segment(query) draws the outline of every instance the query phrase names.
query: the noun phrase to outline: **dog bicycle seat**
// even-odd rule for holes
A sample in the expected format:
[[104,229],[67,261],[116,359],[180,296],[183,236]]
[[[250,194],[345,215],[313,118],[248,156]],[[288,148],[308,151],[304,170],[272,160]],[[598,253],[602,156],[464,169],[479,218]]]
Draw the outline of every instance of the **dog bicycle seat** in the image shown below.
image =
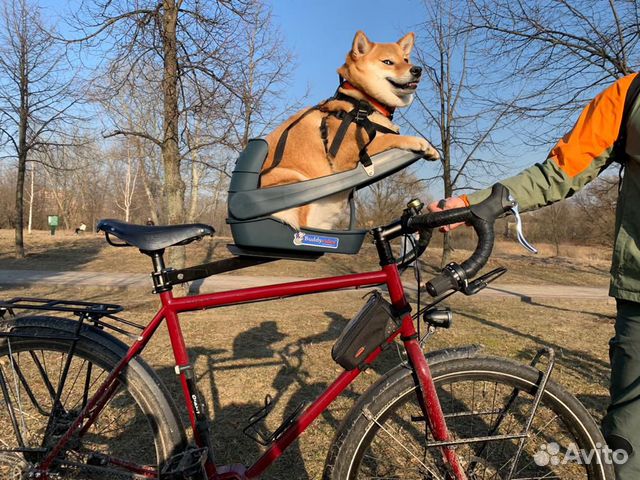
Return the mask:
[[352,201],[351,222],[349,230],[324,230],[304,227],[296,230],[271,214],[311,203],[334,194],[361,189],[405,168],[422,158],[422,154],[400,149],[392,149],[371,157],[372,167],[366,168],[360,163],[353,169],[322,177],[295,183],[264,188],[259,188],[260,172],[267,157],[269,146],[264,139],[252,139],[237,160],[232,176],[228,196],[228,215],[227,222],[230,226],[235,245],[231,253],[260,256],[280,256],[290,258],[291,254],[316,257],[325,253],[356,254],[360,249],[368,230],[355,229],[355,209]]
[[[163,226],[151,226],[134,224],[117,220],[109,219],[102,219],[97,225],[97,231],[101,231],[105,232],[107,239],[112,245],[119,246],[133,246],[145,251],[157,251],[171,246],[188,244],[205,236],[212,236],[215,231],[213,227],[203,224],[187,224]],[[110,236],[114,236],[126,243],[120,244],[114,243],[110,240]]]

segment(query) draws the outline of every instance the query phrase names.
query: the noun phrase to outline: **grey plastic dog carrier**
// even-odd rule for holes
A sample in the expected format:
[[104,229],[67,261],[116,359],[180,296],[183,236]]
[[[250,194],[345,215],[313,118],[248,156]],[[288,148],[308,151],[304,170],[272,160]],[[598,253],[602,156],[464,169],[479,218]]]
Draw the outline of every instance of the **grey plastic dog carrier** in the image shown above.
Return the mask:
[[252,139],[239,157],[233,172],[228,195],[228,215],[227,222],[230,226],[235,245],[229,248],[233,254],[244,255],[271,256],[281,258],[316,258],[325,253],[355,254],[359,251],[367,231],[359,229],[339,230],[324,230],[308,228],[295,229],[271,215],[277,212],[307,204],[340,192],[361,189],[407,167],[421,158],[421,154],[399,149],[390,150],[371,157],[373,168],[367,172],[362,164],[353,169],[328,176],[291,184],[259,189],[259,175],[268,153],[268,143],[261,139]]

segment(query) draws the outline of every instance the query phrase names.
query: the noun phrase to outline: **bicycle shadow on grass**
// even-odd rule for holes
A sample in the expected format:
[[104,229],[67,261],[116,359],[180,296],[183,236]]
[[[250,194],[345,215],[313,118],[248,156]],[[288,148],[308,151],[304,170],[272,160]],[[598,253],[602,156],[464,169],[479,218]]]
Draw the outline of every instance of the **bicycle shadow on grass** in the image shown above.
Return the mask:
[[[334,312],[324,311],[330,322],[325,330],[287,342],[287,335],[279,330],[277,321],[265,321],[235,336],[230,350],[210,348],[205,346],[189,348],[190,359],[196,367],[197,383],[201,389],[208,388],[202,392],[209,405],[217,461],[224,464],[254,462],[265,449],[242,433],[250,418],[264,407],[262,392],[252,389],[251,378],[256,375],[260,376],[264,367],[278,367],[277,372],[268,378],[267,390],[273,392],[272,397],[275,418],[268,418],[269,432],[273,432],[278,425],[301,408],[305,408],[329,386],[325,381],[314,381],[315,372],[308,370],[306,349],[310,346],[336,340],[349,320]],[[294,442],[280,459],[265,472],[264,478],[292,478],[307,480],[312,478],[305,465],[306,461],[300,448],[299,442]],[[241,393],[247,397],[230,402],[224,402],[225,386],[220,378],[220,374],[240,371],[246,381],[246,389]],[[172,368],[167,367],[158,372],[168,385],[174,398],[181,399],[182,393]],[[341,419],[329,408],[320,415],[334,432],[337,428]],[[354,400],[358,396],[348,388],[342,395]],[[383,362],[375,367],[382,372],[385,367]],[[188,419],[182,411],[183,423],[188,426]],[[308,432],[304,435],[314,435]]]

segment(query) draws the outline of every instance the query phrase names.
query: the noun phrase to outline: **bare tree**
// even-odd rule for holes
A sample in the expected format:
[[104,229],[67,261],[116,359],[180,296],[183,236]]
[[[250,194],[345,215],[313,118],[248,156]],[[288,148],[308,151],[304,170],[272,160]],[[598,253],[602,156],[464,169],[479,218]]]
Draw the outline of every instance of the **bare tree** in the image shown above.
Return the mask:
[[[231,67],[231,74],[236,80],[235,95],[226,95],[222,92],[215,92],[214,97],[204,102],[209,108],[192,110],[185,131],[187,150],[191,166],[190,172],[191,184],[189,199],[189,219],[194,220],[206,211],[218,212],[218,205],[230,178],[232,165],[237,153],[243,150],[250,138],[260,137],[294,111],[300,108],[300,101],[287,102],[284,93],[286,84],[294,65],[293,57],[284,44],[280,33],[273,23],[270,10],[255,1],[252,10],[239,25],[236,58]],[[212,196],[207,205],[198,206],[206,183],[212,189]],[[205,149],[195,150],[193,144],[208,145]],[[211,136],[210,132],[218,132],[217,137]],[[224,105],[219,105],[222,98]],[[209,136],[204,135],[208,129]]]
[[[61,217],[62,226],[66,229],[70,229],[85,220],[84,215],[87,186],[91,189],[90,195],[101,196],[97,187],[98,179],[95,175],[88,177],[92,162],[90,159],[98,158],[92,144],[85,139],[82,144],[74,145],[62,145],[48,146],[39,157],[44,157],[43,164],[43,171],[46,177],[45,196],[47,204],[54,204]],[[103,196],[102,201],[107,201]],[[91,177],[91,181],[86,180]]]
[[582,240],[613,247],[615,227],[615,215],[617,206],[619,182],[618,176],[611,175],[598,178],[575,196],[575,203],[582,216],[577,223],[581,229],[579,235]]
[[30,235],[32,233],[33,219],[33,210],[35,195],[35,174],[36,169],[35,167],[35,163],[33,163],[29,172],[30,174],[30,180],[29,189],[27,193],[28,201],[28,222],[27,231]]
[[[161,150],[164,179],[163,191],[167,208],[167,223],[182,223],[185,218],[184,204],[186,187],[182,176],[181,165],[183,159],[181,129],[186,123],[185,114],[204,105],[200,102],[192,103],[192,99],[217,98],[209,93],[223,89],[228,95],[237,95],[234,77],[229,75],[234,57],[228,53],[235,47],[234,36],[238,25],[250,12],[252,2],[241,0],[218,1],[178,0],[100,0],[84,2],[73,22],[81,31],[81,37],[73,40],[83,45],[99,42],[102,52],[106,54],[106,64],[116,82],[109,85],[109,90],[102,93],[117,93],[122,85],[129,83],[135,85],[138,79],[153,83],[162,94],[162,129],[158,136],[139,129],[117,129],[111,134],[139,137],[153,143]],[[162,71],[161,78],[146,75],[154,71]],[[173,259],[176,264],[182,264],[183,258],[181,254]],[[200,149],[206,145],[191,145]]]
[[415,197],[426,201],[424,186],[412,171],[405,169],[392,176],[375,183],[359,193],[356,202],[358,218],[359,223],[369,228],[387,223],[397,216],[398,212],[405,208],[408,201]]
[[[418,64],[424,66],[427,85],[422,87],[414,102],[422,118],[419,124],[404,117],[416,131],[426,138],[430,138],[441,154],[441,169],[437,177],[424,179],[428,182],[441,177],[445,197],[450,197],[461,190],[478,187],[476,180],[485,176],[487,171],[499,169],[500,165],[497,161],[495,135],[507,121],[510,110],[508,106],[487,104],[474,93],[485,88],[482,82],[484,78],[482,65],[470,56],[471,46],[474,40],[473,32],[466,29],[467,23],[466,12],[456,7],[459,3],[452,0],[425,1],[426,20],[421,25],[419,39],[415,52]],[[446,233],[444,238],[442,263],[447,264],[453,247],[450,234]]]
[[300,107],[300,100],[294,100],[294,105],[287,105],[282,102],[286,85],[294,66],[294,58],[284,44],[281,34],[273,24],[271,12],[262,5],[256,5],[249,22],[243,23],[241,36],[243,40],[240,45],[241,55],[236,71],[239,79],[238,96],[232,99],[234,108],[226,110],[232,115],[229,120],[231,131],[230,146],[237,151],[243,150],[250,138],[262,136],[278,122]]
[[513,106],[529,119],[529,124],[523,128],[536,142],[546,144],[551,133],[555,138],[559,125],[565,128],[569,118],[607,85],[616,79],[635,71],[640,64],[640,52],[637,47],[640,36],[640,8],[637,1],[593,0],[468,0],[471,12],[469,27],[483,36],[476,45],[481,47],[477,53],[489,59],[496,73],[496,89],[509,96],[516,84],[522,95]]
[[128,142],[124,142],[119,147],[112,150],[111,155],[111,166],[113,173],[114,185],[118,194],[115,198],[115,205],[122,211],[125,221],[129,222],[133,206],[139,172],[139,160],[132,155],[133,146]]
[[[151,137],[158,138],[162,137],[162,96],[155,86],[158,84],[154,81],[146,81],[138,79],[135,85],[128,82],[120,86],[116,95],[105,96],[99,93],[94,96],[106,114],[108,125],[103,126],[104,130],[112,129],[116,131],[135,131],[144,132]],[[159,201],[163,195],[162,172],[162,159],[161,150],[158,144],[138,135],[126,136],[127,144],[131,150],[131,154],[138,163],[136,169],[138,173],[145,193],[147,208],[147,213],[146,217],[151,218],[156,225],[166,222],[166,211],[163,202]],[[148,72],[144,77],[153,76],[155,72]],[[112,78],[108,85],[118,81]]]
[[33,152],[44,149],[47,145],[62,144],[68,141],[68,124],[72,119],[70,112],[75,102],[69,66],[65,61],[65,55],[51,35],[41,16],[39,7],[28,0],[6,0],[0,13],[0,133],[8,139],[12,157],[17,159],[17,175],[15,203],[15,253],[17,257],[24,257],[24,193],[26,164]]

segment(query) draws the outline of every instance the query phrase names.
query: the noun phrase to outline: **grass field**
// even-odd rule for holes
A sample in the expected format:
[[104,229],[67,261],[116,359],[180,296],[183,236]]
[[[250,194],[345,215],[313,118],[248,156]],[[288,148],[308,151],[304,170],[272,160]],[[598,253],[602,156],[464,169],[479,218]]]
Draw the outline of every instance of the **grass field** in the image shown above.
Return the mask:
[[[247,420],[262,404],[266,393],[277,399],[276,410],[268,417],[271,428],[278,426],[283,417],[301,402],[313,400],[342,370],[330,360],[331,347],[348,320],[361,306],[363,292],[344,291],[220,309],[184,315],[183,327],[199,380],[212,414],[216,436],[216,458],[223,463],[245,462],[258,456],[259,446],[244,436],[241,431]],[[452,330],[438,332],[426,348],[433,349],[477,343],[485,345],[485,353],[509,357],[523,363],[528,362],[542,345],[552,346],[562,353],[553,377],[569,389],[600,419],[606,407],[608,370],[607,343],[613,331],[614,305],[604,302],[567,300],[530,304],[511,299],[484,301],[456,295],[449,303],[456,313]],[[70,270],[148,272],[148,260],[134,249],[117,249],[107,246],[100,236],[57,235],[53,238],[40,232],[28,238],[29,257],[19,261],[11,258],[12,231],[0,231],[0,269]],[[584,249],[577,258],[527,255],[506,244],[499,246],[491,265],[506,265],[511,271],[500,280],[506,283],[554,284],[603,286],[607,284],[607,258],[597,249]],[[264,477],[271,479],[319,479],[328,445],[339,422],[359,393],[398,360],[396,350],[388,349],[377,367],[368,371],[303,436]],[[3,298],[22,295],[60,297],[120,303],[127,307],[124,317],[143,323],[158,307],[155,296],[120,290],[75,289],[51,287],[3,289]],[[280,262],[252,269],[252,274],[314,276],[338,274],[376,268],[374,252],[368,247],[357,257],[326,257],[315,263]],[[166,331],[162,328],[144,353],[144,358],[157,369],[177,400],[182,399],[175,377]],[[224,239],[203,240],[188,249],[190,264],[226,256]],[[427,272],[437,266],[437,253],[427,255]],[[566,252],[577,253],[577,248],[568,248]]]
[[[107,245],[103,236],[91,233],[76,235],[72,232],[59,231],[53,238],[48,232],[38,231],[27,237],[27,258],[15,259],[13,255],[13,230],[0,230],[0,269],[27,269],[31,270],[116,272],[149,273],[151,265],[149,259],[133,248],[117,248]],[[535,245],[541,250],[539,255],[527,254],[516,242],[501,242],[496,245],[494,254],[487,268],[506,266],[510,272],[502,281],[508,283],[576,285],[585,286],[607,286],[610,252],[606,247],[563,246],[560,252],[567,256],[552,257],[553,248],[548,245]],[[327,255],[315,262],[282,261],[242,270],[242,275],[324,276],[358,272],[377,269],[377,256],[372,245],[366,242],[359,254],[354,256],[344,255]],[[225,245],[232,242],[230,238],[213,237],[204,239],[186,247],[188,264],[192,265],[230,256]],[[439,249],[434,247],[423,258],[427,272],[434,272],[439,263]],[[455,254],[456,258],[463,259],[471,253],[460,248]]]

